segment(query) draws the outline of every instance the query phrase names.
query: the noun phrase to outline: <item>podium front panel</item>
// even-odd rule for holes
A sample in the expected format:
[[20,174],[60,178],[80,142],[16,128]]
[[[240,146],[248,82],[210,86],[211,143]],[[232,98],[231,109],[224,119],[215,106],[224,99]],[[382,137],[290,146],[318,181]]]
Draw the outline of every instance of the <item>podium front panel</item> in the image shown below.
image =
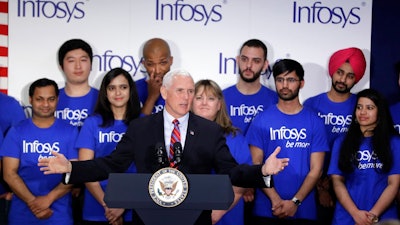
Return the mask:
[[[228,209],[232,202],[234,197],[231,183],[228,175],[210,174],[186,174],[189,186],[188,194],[185,200],[179,205],[173,208],[180,209],[197,209],[201,210],[212,209]],[[112,173],[109,177],[104,199],[108,206],[112,208],[141,209],[164,209],[160,206],[153,201],[149,194],[149,182],[152,174],[140,174],[118,173]]]

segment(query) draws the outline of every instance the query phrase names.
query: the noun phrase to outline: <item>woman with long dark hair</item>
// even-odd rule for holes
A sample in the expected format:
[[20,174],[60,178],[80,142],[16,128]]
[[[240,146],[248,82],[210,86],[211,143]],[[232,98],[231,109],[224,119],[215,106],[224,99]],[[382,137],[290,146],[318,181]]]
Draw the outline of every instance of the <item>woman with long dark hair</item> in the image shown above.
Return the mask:
[[400,178],[400,139],[394,128],[388,105],[385,99],[376,91],[372,89],[365,89],[357,94],[357,103],[352,117],[352,121],[347,134],[337,139],[333,145],[331,162],[329,168],[328,173],[332,178],[334,188],[338,201],[336,205],[334,217],[332,224],[348,225],[369,225],[374,223],[381,219],[398,218],[394,201],[399,188]]
[[[121,68],[116,68],[109,71],[103,78],[94,112],[94,114],[86,119],[76,143],[76,147],[79,148],[79,160],[90,160],[95,158],[109,155],[113,150],[124,134],[130,121],[138,117],[140,113],[140,104],[135,83],[129,73]],[[132,220],[132,212],[128,213],[123,209],[112,209],[108,207],[104,201],[104,192],[107,184],[107,180],[99,182],[91,182],[85,183],[86,189],[84,197],[83,216],[83,224],[88,225],[94,224],[103,225],[109,224],[120,225]],[[133,164],[126,172],[135,172],[135,168]]]

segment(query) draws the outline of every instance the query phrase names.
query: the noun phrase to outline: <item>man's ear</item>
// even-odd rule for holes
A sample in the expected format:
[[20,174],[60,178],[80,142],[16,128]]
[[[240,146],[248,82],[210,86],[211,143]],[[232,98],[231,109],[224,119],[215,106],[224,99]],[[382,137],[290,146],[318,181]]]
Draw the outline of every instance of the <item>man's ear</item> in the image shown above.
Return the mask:
[[300,83],[300,89],[302,89],[303,88],[305,84],[305,80],[301,80]]
[[269,61],[267,60],[265,60],[264,65],[262,69],[262,72],[265,73],[268,68],[269,64]]
[[160,92],[163,99],[166,100],[167,98],[167,91],[165,86],[163,84],[160,88]]

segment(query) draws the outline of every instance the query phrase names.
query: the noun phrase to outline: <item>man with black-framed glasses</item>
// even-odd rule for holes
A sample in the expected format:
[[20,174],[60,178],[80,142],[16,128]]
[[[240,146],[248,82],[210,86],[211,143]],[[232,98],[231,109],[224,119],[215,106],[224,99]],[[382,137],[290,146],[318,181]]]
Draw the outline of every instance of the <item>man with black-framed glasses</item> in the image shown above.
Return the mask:
[[274,181],[276,186],[268,190],[264,188],[256,190],[253,224],[294,225],[311,225],[316,224],[317,214],[314,188],[322,172],[325,152],[329,150],[323,124],[314,111],[301,105],[299,98],[299,91],[304,85],[304,70],[299,62],[289,59],[284,59],[275,63],[273,67],[273,73],[277,93],[279,98],[277,104],[270,107],[256,117],[251,124],[246,135],[249,143],[254,164],[259,164],[273,152],[273,148],[281,147],[280,155],[290,158],[291,163],[288,169],[277,175]]

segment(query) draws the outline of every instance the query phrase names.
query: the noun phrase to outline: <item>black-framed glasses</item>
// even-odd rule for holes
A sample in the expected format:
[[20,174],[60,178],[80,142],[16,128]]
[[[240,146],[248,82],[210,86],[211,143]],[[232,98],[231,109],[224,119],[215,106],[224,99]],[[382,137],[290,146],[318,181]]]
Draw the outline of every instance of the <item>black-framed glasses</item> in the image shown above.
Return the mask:
[[284,83],[285,81],[289,83],[294,83],[299,81],[301,80],[297,79],[291,77],[287,78],[278,77],[274,79],[276,80],[275,81],[278,83]]

